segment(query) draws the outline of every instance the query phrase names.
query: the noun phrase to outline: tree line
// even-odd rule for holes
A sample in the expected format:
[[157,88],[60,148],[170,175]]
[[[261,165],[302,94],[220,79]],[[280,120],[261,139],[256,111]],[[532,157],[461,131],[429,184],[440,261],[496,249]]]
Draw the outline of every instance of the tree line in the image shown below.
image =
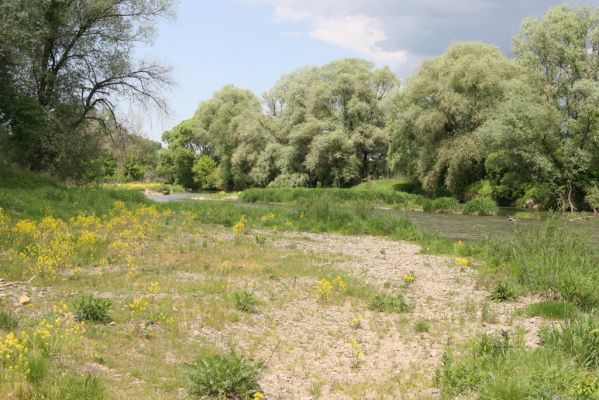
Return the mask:
[[306,67],[284,76],[261,99],[249,91],[227,85],[200,105],[194,116],[164,133],[163,140],[168,146],[160,155],[158,170],[167,178],[189,187],[236,190],[252,187],[351,186],[367,178],[398,174],[413,180],[430,196],[453,196],[462,200],[480,194],[491,197],[506,205],[533,201],[536,206],[568,209],[599,208],[599,8],[562,5],[550,9],[541,19],[527,18],[512,42],[514,56],[511,60],[495,46],[474,42],[453,44],[442,56],[427,60],[401,88],[398,77],[387,68],[375,68],[372,63],[357,59],[339,60],[321,67]]
[[137,136],[116,117],[119,103],[134,101],[165,108],[161,92],[172,83],[167,68],[156,63],[134,59],[130,54],[139,43],[151,41],[156,20],[174,15],[174,0],[0,0],[0,161],[78,182],[106,179],[130,180],[159,177],[195,189],[241,190],[250,187],[347,187],[367,179],[400,174],[429,196],[452,196],[462,200],[478,195],[492,197],[502,204],[529,204],[549,208],[576,209],[599,208],[599,8],[562,5],[549,9],[541,19],[527,18],[513,40],[513,58],[508,58],[498,47],[477,42],[455,43],[443,55],[427,60],[403,85],[391,70],[360,59],[345,59],[317,67],[305,67],[285,75],[260,98],[249,91],[227,85],[201,104],[194,115],[162,135],[167,148]]

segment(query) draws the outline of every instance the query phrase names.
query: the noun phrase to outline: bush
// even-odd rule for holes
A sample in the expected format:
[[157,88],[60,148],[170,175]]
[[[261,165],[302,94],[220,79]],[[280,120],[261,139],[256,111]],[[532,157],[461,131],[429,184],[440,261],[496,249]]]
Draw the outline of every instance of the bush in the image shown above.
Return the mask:
[[409,306],[408,305],[400,294],[395,295],[383,294],[378,294],[373,297],[369,306],[369,309],[373,311],[384,312],[390,313],[391,312],[403,312],[409,310]]
[[427,212],[448,213],[452,213],[459,210],[459,203],[456,198],[446,197],[441,197],[425,202],[423,206],[423,211]]
[[78,320],[82,321],[101,322],[107,322],[111,319],[108,314],[113,301],[108,299],[97,297],[91,294],[80,296],[74,303],[74,309]]
[[252,313],[256,311],[256,307],[259,303],[258,299],[251,293],[247,291],[237,292],[233,293],[234,298],[235,308],[240,311],[245,312]]
[[195,361],[190,364],[186,365],[187,375],[187,391],[190,396],[200,398],[204,398],[213,397],[244,400],[248,400],[252,398],[252,394],[260,390],[260,386],[258,382],[258,377],[262,368],[261,364],[237,355],[233,350],[227,354],[223,355],[211,355],[198,357]]
[[304,187],[308,186],[309,178],[307,174],[294,173],[292,174],[283,174],[279,175],[271,182],[268,185],[269,188],[289,188]]
[[496,214],[498,210],[497,204],[494,200],[488,197],[479,196],[474,198],[466,203],[463,209],[463,214],[470,214],[487,216]]

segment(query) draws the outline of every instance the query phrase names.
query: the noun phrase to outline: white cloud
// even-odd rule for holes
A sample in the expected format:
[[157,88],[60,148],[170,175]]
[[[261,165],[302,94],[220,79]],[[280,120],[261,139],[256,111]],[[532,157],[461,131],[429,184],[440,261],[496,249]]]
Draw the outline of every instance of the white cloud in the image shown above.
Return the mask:
[[406,61],[407,52],[403,50],[391,51],[387,51],[380,47],[380,43],[384,42],[387,38],[381,23],[376,18],[359,15],[354,16],[350,15],[348,16],[331,18],[319,17],[314,18],[315,22],[314,28],[310,31],[309,36],[316,39],[354,51],[374,60],[381,63],[385,63],[393,65],[398,65]]
[[381,43],[388,39],[382,24],[377,18],[363,15],[352,15],[338,16],[317,14],[297,7],[279,5],[274,8],[274,18],[279,21],[308,21],[311,26],[308,36],[315,39],[353,51],[376,62],[396,66],[406,62],[407,52],[403,50],[389,51],[382,48]]

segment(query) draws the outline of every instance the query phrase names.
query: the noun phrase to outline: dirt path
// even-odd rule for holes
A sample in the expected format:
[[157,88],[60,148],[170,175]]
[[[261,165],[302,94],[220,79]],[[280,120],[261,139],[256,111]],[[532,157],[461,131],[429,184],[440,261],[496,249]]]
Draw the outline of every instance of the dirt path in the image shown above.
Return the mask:
[[[402,274],[413,273],[416,281],[402,292],[414,309],[404,314],[387,314],[368,311],[347,303],[341,306],[321,306],[313,294],[306,293],[300,298],[267,313],[254,315],[253,325],[241,324],[220,330],[201,329],[198,333],[220,343],[235,339],[240,347],[255,350],[262,359],[267,359],[276,348],[260,381],[269,399],[360,399],[437,398],[439,394],[434,384],[434,372],[448,343],[460,343],[480,332],[513,331],[518,324],[526,330],[525,343],[536,345],[539,320],[514,317],[514,310],[534,300],[529,297],[513,303],[492,303],[487,300],[488,292],[477,286],[470,267],[461,268],[449,257],[421,254],[417,245],[368,236],[345,236],[330,234],[285,233],[270,242],[274,246],[335,255],[338,261],[331,265],[383,290],[402,287]],[[355,355],[351,343],[353,338],[360,344],[359,368],[355,368]],[[362,318],[361,329],[351,327],[352,318]],[[427,331],[415,328],[416,321],[426,321]]]

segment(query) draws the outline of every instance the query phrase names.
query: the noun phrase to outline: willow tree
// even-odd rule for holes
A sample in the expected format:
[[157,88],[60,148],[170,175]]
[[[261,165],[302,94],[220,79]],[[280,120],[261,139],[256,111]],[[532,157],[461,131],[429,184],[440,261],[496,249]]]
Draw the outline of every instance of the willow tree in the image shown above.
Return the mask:
[[[298,174],[303,174],[312,185],[319,183],[325,185],[347,185],[372,175],[379,175],[385,170],[388,147],[388,138],[384,129],[385,123],[384,102],[391,92],[398,87],[398,78],[387,68],[375,69],[373,63],[357,59],[346,59],[327,64],[321,67],[303,68],[283,77],[264,97],[270,114],[277,120],[279,134],[277,139],[287,147],[287,159],[283,169],[283,175],[288,175],[296,182]],[[340,158],[322,153],[331,151],[344,157],[344,167],[339,166]]]
[[567,4],[550,9],[542,19],[530,18],[525,20],[519,33],[514,39],[514,49],[518,64],[524,69],[524,77],[519,84],[513,86],[507,99],[493,119],[489,121],[483,131],[490,153],[487,166],[495,182],[508,197],[514,198],[519,196],[536,197],[548,204],[573,209],[580,208],[599,183],[599,8],[582,7],[576,10]]
[[387,128],[391,137],[390,162],[395,170],[418,179],[428,193],[437,195],[447,193],[462,197],[468,185],[484,177],[485,151],[476,130],[495,114],[496,108],[506,97],[506,84],[517,75],[517,68],[497,47],[478,43],[460,43],[452,46],[441,56],[424,62],[422,66],[408,82],[404,90],[395,96],[389,108],[389,120]]

